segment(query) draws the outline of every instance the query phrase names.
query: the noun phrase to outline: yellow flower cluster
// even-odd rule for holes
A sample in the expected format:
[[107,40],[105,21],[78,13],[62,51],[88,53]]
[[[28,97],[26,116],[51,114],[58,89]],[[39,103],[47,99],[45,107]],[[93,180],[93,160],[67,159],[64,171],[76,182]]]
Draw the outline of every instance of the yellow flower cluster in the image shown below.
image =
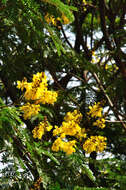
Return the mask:
[[40,177],[34,184],[34,189],[32,188],[29,190],[40,190],[40,185],[42,182],[42,178]]
[[21,81],[17,81],[17,88],[22,90],[23,91],[27,86],[27,80],[24,76],[24,80],[23,78],[22,83]]
[[44,121],[40,122],[38,126],[37,126],[32,130],[33,136],[33,138],[37,138],[41,140],[42,136],[44,135],[46,131],[51,131],[51,130],[53,127],[49,124],[47,120],[45,119]]
[[91,136],[91,137],[87,139],[83,145],[83,149],[87,152],[85,153],[90,153],[94,151],[98,152],[102,152],[106,147],[106,142],[105,141],[107,140],[106,137],[100,136]]
[[[32,101],[34,104],[27,103],[21,107],[19,108],[23,111],[23,115],[24,119],[29,119],[33,116],[37,115],[40,110],[40,103],[45,104],[45,103],[52,104],[57,100],[57,98],[58,94],[55,92],[49,91],[47,87],[48,87],[47,80],[46,76],[44,72],[42,72],[33,75],[32,82],[27,82],[27,80],[25,77],[23,81],[17,81],[17,88],[21,89],[23,92],[24,88],[25,90],[24,96],[27,101]],[[33,137],[36,138],[41,139],[45,132],[49,131],[53,128],[48,122],[46,118],[45,117],[44,121],[40,122],[39,125],[34,128],[32,132],[33,133]]]
[[83,2],[86,6],[87,4],[86,0],[83,0]]
[[[26,78],[25,77],[23,81],[18,81],[17,83],[17,87],[23,91],[24,90],[25,90],[24,95],[24,97],[28,102],[20,108],[23,112],[24,113],[23,115],[24,119],[30,119],[31,117],[37,115],[40,110],[40,103],[44,104],[49,103],[47,104],[52,104],[56,101],[57,97],[58,96],[56,92],[49,91],[48,88],[47,79],[45,73],[41,72],[36,74],[37,75],[33,75],[32,82],[27,82]],[[74,138],[79,139],[80,141],[87,136],[85,128],[80,128],[80,123],[82,119],[82,114],[77,110],[72,111],[74,112],[68,112],[64,118],[64,120],[59,128],[57,125],[53,131],[53,136],[57,136],[57,138],[54,142],[52,146],[52,150],[58,152],[58,151],[62,151],[69,155],[76,151],[75,149],[77,141],[75,140],[67,141],[70,136]],[[102,152],[106,146],[106,137],[98,136],[91,136],[91,137],[87,139],[83,145],[83,149],[88,153],[90,153],[94,151],[98,152]],[[100,102],[94,104],[94,105],[89,107],[90,111],[89,109],[88,115],[92,117],[96,120],[92,125],[97,126],[104,129],[105,125],[105,120],[102,113],[103,109]],[[37,138],[41,140],[43,135],[47,132],[50,131],[54,127],[49,124],[49,123],[45,117],[43,121],[39,123],[39,125],[35,127],[32,131],[33,135],[33,138]],[[37,190],[37,186],[36,184],[36,188],[34,184],[34,188]]]
[[52,103],[56,102],[58,94],[56,93],[58,92],[50,91],[49,91],[47,87],[48,87],[47,80],[45,73],[43,72],[39,73],[38,71],[38,73],[33,75],[32,82],[27,82],[27,79],[25,78],[21,81],[17,81],[17,88],[21,89],[23,91],[25,88],[24,98],[28,101],[34,101],[34,104],[27,103],[20,108],[24,113],[24,119],[29,119],[33,116],[37,114],[40,110],[40,105],[38,104],[54,104]]
[[103,117],[103,113],[102,115],[103,109],[101,106],[101,104],[99,101],[97,104],[96,102],[93,106],[89,106],[90,111],[88,113],[86,113],[92,117],[97,118],[98,118],[93,124],[93,126],[98,126],[98,127],[103,129],[105,126],[105,119]]
[[40,110],[40,105],[30,104],[31,103],[26,103],[24,106],[20,107],[20,110],[24,112],[23,115],[23,116],[25,120],[28,119],[29,119],[33,116],[37,115]]
[[100,102],[96,103],[95,101],[95,104],[93,106],[89,106],[90,111],[86,114],[90,115],[90,116],[95,118],[98,117],[102,117],[102,113],[103,109],[101,106],[101,103]]
[[62,14],[61,18],[63,21],[64,26],[65,25],[70,23],[70,20],[63,14]]
[[81,139],[83,136],[85,139],[86,135],[85,130],[80,127],[79,124],[82,118],[82,114],[77,110],[72,111],[74,112],[68,112],[64,118],[64,121],[63,121],[61,126],[60,127],[56,126],[55,125],[55,129],[53,131],[53,135],[55,136],[59,135],[64,138],[68,135],[70,136],[74,136]]
[[64,142],[60,137],[58,138],[54,141],[54,142],[52,146],[52,150],[58,152],[58,151],[62,151],[66,152],[67,155],[69,155],[73,153],[74,151],[75,153],[75,147],[74,149],[76,142],[76,140],[68,141],[70,142]]
[[27,79],[24,79],[22,82],[18,81],[17,82],[17,88],[21,89],[22,90],[26,90],[24,94],[25,99],[28,100],[34,100],[36,105],[37,104],[41,103],[44,104],[49,103],[47,104],[52,104],[56,101],[57,97],[57,93],[52,91],[50,91],[47,89],[48,83],[47,85],[47,80],[46,76],[44,72],[40,72],[42,73],[38,73],[35,75],[34,73],[32,80],[32,82],[27,82]]
[[59,17],[55,18],[54,16],[50,15],[48,14],[50,13],[47,13],[44,18],[45,18],[46,21],[49,25],[51,23],[55,26],[57,26],[57,22],[60,21],[64,24],[65,24],[65,25],[70,23],[69,19],[63,14],[62,14],[61,18]]
[[57,22],[55,18],[54,17],[54,16],[48,14],[50,13],[47,13],[44,18],[45,18],[45,19],[48,24],[52,23],[55,27],[57,24]]
[[94,123],[93,121],[93,126],[98,126],[98,127],[103,129],[105,126],[105,119],[104,118],[101,118],[97,119]]
[[55,126],[55,129],[53,131],[53,135],[56,136],[60,136],[54,142],[52,148],[53,151],[57,151],[61,150],[65,152],[67,153],[65,154],[71,154],[76,151],[74,147],[76,142],[75,140],[67,142],[64,141],[67,135],[68,136],[72,136],[78,138],[80,141],[81,139],[86,137],[86,132],[84,128],[82,130],[79,124],[82,118],[82,114],[77,110],[72,111],[74,112],[68,112],[64,118],[64,122],[63,120],[61,127]]

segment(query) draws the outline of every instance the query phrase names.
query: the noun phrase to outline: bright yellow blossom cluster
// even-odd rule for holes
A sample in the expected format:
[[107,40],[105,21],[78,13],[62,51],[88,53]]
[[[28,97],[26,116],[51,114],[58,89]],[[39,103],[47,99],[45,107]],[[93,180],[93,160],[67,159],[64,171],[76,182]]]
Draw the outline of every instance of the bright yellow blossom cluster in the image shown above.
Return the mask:
[[[28,102],[19,108],[23,111],[23,115],[24,119],[29,119],[34,116],[38,114],[40,110],[40,103],[44,104],[48,103],[49,104],[53,104],[57,99],[58,94],[56,92],[50,91],[46,88],[48,87],[47,80],[46,76],[44,72],[42,72],[33,75],[32,82],[27,82],[27,80],[25,77],[23,81],[17,81],[17,88],[21,89],[23,91],[25,88],[24,97],[27,101],[31,101],[33,102],[32,104]],[[45,118],[45,120],[39,123],[39,125],[34,128],[32,132],[33,133],[33,137],[36,138],[41,139],[44,134],[46,131],[50,131],[52,128],[51,124],[50,126],[47,120]]]
[[[67,137],[71,136],[76,138],[82,141],[82,138],[86,138],[86,131],[83,127],[83,130],[79,125],[82,118],[82,114],[77,110],[72,111],[74,112],[68,112],[64,118],[64,122],[63,120],[61,127],[55,126],[55,128],[53,131],[53,135],[58,137],[54,142],[52,146],[52,150],[57,152],[59,151],[63,151],[70,155],[71,154],[74,152],[75,152],[76,142],[77,142],[76,140],[70,141],[67,140]],[[105,149],[106,145],[106,137],[98,136],[91,136],[91,137],[87,139],[83,145],[83,149],[87,152],[85,153],[90,153],[94,151],[98,152],[102,152]],[[101,121],[102,123],[102,119],[101,117]]]
[[52,23],[55,27],[57,24],[57,22],[54,16],[50,15],[48,14],[50,13],[47,13],[44,18],[45,18],[45,19],[48,24]]
[[106,137],[100,136],[91,136],[91,137],[87,139],[83,145],[83,149],[87,152],[85,153],[90,153],[94,151],[98,152],[102,152],[106,147],[106,139],[107,141]]
[[101,118],[97,119],[94,123],[93,121],[93,126],[98,126],[98,127],[103,129],[105,126],[105,119],[104,118]]
[[55,129],[53,131],[53,135],[55,136],[59,135],[63,138],[64,138],[68,135],[69,136],[74,136],[81,139],[83,136],[85,139],[86,135],[85,130],[80,127],[79,124],[82,118],[82,114],[77,110],[72,111],[74,112],[68,112],[64,118],[64,121],[63,121],[61,126],[60,127],[56,126],[55,125]]
[[101,106],[101,102],[97,102],[99,103],[95,103],[93,106],[89,106],[90,111],[87,113],[88,115],[94,118],[98,118],[97,119],[93,124],[93,126],[98,126],[98,127],[103,129],[105,126],[105,119],[103,117],[103,113],[102,115],[103,109]]
[[51,131],[51,130],[53,127],[49,124],[47,120],[45,119],[44,121],[40,122],[38,126],[37,126],[32,130],[33,136],[33,138],[37,138],[41,140],[42,136],[44,135],[46,131]]
[[102,109],[101,104],[99,101],[98,103],[94,102],[96,103],[92,106],[89,106],[90,112],[89,110],[88,115],[92,116],[90,117],[96,117],[94,118],[98,117],[101,117],[102,115],[103,107]]
[[47,13],[44,18],[45,18],[46,22],[49,24],[51,23],[55,26],[57,26],[57,22],[60,21],[65,25],[70,23],[70,21],[63,13],[61,17],[62,18],[58,17],[56,18],[48,13]]
[[25,120],[28,119],[29,119],[33,116],[37,115],[40,110],[40,105],[30,104],[31,103],[27,103],[21,107],[20,108],[21,111],[23,111],[23,116]]
[[63,141],[62,138],[58,137],[54,142],[52,146],[52,150],[58,152],[58,151],[62,151],[66,152],[67,155],[69,155],[73,153],[74,151],[75,153],[75,147],[74,149],[76,142],[76,140],[74,140],[67,142]]
[[55,126],[55,129],[53,131],[53,135],[55,136],[59,136],[54,142],[52,148],[53,151],[57,151],[61,150],[65,152],[67,153],[65,154],[71,154],[76,151],[74,147],[76,142],[75,140],[66,142],[63,140],[66,140],[66,136],[72,136],[78,138],[80,141],[81,139],[86,137],[86,133],[84,128],[82,129],[79,125],[80,122],[82,118],[82,114],[77,110],[72,111],[74,112],[68,112],[64,118],[64,122],[63,120],[61,127]]
[[[89,136],[91,137],[87,139],[83,145],[83,149],[87,152],[85,153],[90,153],[95,151],[96,152],[102,152],[106,147],[106,142],[107,138],[102,136]],[[97,120],[94,123],[93,121],[93,126],[98,126],[98,127],[103,129],[105,126],[105,119],[103,117],[103,108],[101,107],[102,103],[100,102],[98,102],[93,105],[94,106],[89,106],[89,112],[87,114],[93,118]]]
[[47,89],[48,83],[47,85],[47,80],[46,76],[44,72],[40,72],[42,73],[38,73],[33,75],[32,82],[27,82],[27,81],[26,77],[22,82],[18,81],[17,82],[17,88],[21,89],[23,92],[24,88],[25,90],[24,96],[26,100],[31,100],[35,101],[35,104],[40,104],[38,103],[46,104],[44,103],[52,104],[56,101],[57,97],[57,93],[52,91],[50,91]]
[[[48,88],[47,79],[45,73],[41,72],[34,75],[33,74],[32,82],[27,82],[26,78],[25,77],[23,81],[19,81],[16,83],[18,83],[17,87],[23,91],[24,90],[25,90],[24,94],[24,98],[28,102],[20,108],[23,112],[24,113],[23,115],[24,119],[29,119],[37,114],[40,110],[40,103],[44,104],[49,103],[47,104],[52,104],[56,101],[58,94],[55,92],[49,91]],[[73,140],[67,141],[70,136],[75,139],[82,141],[82,139],[86,138],[87,134],[86,133],[86,129],[80,127],[80,123],[82,119],[82,114],[77,110],[72,111],[74,112],[69,112],[65,115],[64,120],[59,128],[57,125],[53,131],[53,136],[56,136],[56,140],[54,142],[52,146],[52,150],[58,152],[58,151],[62,151],[69,155],[76,151],[75,149],[77,141]],[[91,137],[87,139],[83,145],[83,149],[88,153],[90,153],[94,151],[98,152],[102,152],[106,146],[106,137],[98,136],[91,136]],[[89,107],[90,111],[89,109],[88,115],[96,119],[98,119],[92,125],[97,126],[104,129],[105,125],[105,120],[102,113],[103,109],[100,102],[94,104],[94,105]],[[37,138],[41,140],[43,135],[47,132],[52,131],[50,130],[54,127],[49,124],[49,123],[45,117],[43,121],[42,121],[32,130],[33,136],[33,138]]]

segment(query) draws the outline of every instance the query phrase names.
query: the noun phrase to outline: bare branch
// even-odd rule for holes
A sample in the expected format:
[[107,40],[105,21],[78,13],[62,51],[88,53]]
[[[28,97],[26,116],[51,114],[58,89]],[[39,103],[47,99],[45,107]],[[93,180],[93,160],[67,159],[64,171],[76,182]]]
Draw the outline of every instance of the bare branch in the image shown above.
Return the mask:
[[61,30],[65,39],[67,43],[70,47],[72,50],[73,48],[66,35],[62,26],[61,24]]

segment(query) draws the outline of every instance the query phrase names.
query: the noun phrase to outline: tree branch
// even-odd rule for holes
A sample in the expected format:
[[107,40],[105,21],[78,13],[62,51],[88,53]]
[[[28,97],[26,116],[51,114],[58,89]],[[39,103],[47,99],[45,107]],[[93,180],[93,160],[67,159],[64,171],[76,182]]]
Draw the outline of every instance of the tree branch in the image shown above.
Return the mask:
[[105,0],[99,0],[99,8],[101,23],[101,27],[104,37],[104,39],[106,43],[107,48],[111,51],[112,49],[113,51],[112,45],[111,47],[111,42],[109,40],[109,35],[106,27],[105,14]]
[[65,39],[67,43],[70,47],[72,50],[73,48],[66,35],[62,26],[61,24],[61,30]]
[[99,86],[99,87],[103,93],[107,100],[109,104],[109,105],[111,108],[113,112],[124,128],[126,131],[126,124],[121,120],[120,115],[114,105],[112,101],[105,91],[105,90],[101,82],[96,73],[94,73],[92,74],[96,81]]

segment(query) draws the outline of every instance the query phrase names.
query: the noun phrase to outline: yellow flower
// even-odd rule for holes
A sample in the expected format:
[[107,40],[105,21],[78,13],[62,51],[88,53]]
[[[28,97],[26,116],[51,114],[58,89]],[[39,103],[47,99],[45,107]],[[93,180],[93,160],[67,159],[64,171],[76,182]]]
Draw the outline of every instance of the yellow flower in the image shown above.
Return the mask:
[[17,88],[22,90],[23,92],[24,88],[26,88],[27,84],[28,86],[27,79],[25,77],[22,82],[18,81],[17,82]]
[[91,136],[91,137],[87,139],[83,145],[83,149],[87,152],[85,153],[90,153],[94,151],[98,152],[102,152],[106,147],[106,142],[107,138],[102,136]]
[[44,132],[44,127],[41,123],[40,125],[35,127],[32,131],[33,135],[33,138],[37,138],[41,140],[42,136],[43,136],[45,131]]
[[29,119],[33,116],[37,115],[40,110],[40,105],[37,105],[28,103],[23,106],[19,108],[24,112],[23,115],[23,116],[25,120],[28,119]]
[[61,126],[60,127],[56,126],[55,125],[55,129],[53,131],[53,135],[55,136],[60,135],[60,137],[65,136],[63,137],[68,136],[74,136],[80,140],[83,140],[81,139],[86,137],[86,132],[84,128],[82,130],[81,127],[80,128],[79,124],[82,118],[82,114],[77,110],[72,111],[74,112],[68,112],[64,118],[64,121],[63,121]]
[[62,17],[61,17],[63,21],[63,24],[69,24],[70,22],[70,20],[63,14],[62,13]]
[[64,139],[66,136],[65,132],[64,134],[63,132],[60,136],[60,138]]
[[113,66],[113,70],[117,71],[119,68],[115,63]]
[[74,149],[76,142],[77,141],[73,140],[68,142],[64,142],[60,137],[58,138],[54,141],[54,142],[52,146],[52,151],[57,151],[55,152],[61,151],[66,152],[67,155],[69,155],[73,153],[74,151],[75,153],[75,147]]
[[49,25],[51,23],[55,26],[57,26],[58,21],[61,21],[62,19],[63,24],[69,24],[70,22],[70,21],[63,13],[60,19],[60,17],[55,18],[54,16],[50,15],[47,13],[44,18],[45,18],[46,21]]
[[92,53],[92,56],[95,56],[95,54],[96,56],[95,51],[90,52]]
[[109,65],[107,64],[105,64],[105,70],[108,70],[109,69]]
[[85,128],[81,128],[81,131],[76,134],[76,136],[81,142],[82,140],[82,139],[87,137],[86,129]]
[[34,88],[37,87],[39,87],[41,84],[45,89],[47,86],[47,78],[44,72],[39,73],[38,71],[38,73],[33,75],[32,82]]
[[56,19],[51,15],[50,15],[47,13],[44,18],[45,18],[45,19],[48,24],[52,23],[55,27],[57,24]]
[[71,155],[72,153],[76,151],[74,147],[75,147],[76,141],[75,140],[71,140],[73,141],[65,142],[63,143],[61,149],[62,151],[66,152],[67,155]]
[[62,146],[62,139],[61,138],[57,138],[54,142],[52,146],[52,151],[54,151],[58,152],[60,150],[60,146]]
[[33,138],[37,138],[41,140],[42,136],[44,135],[46,131],[50,131],[53,127],[50,125],[46,119],[43,120],[45,121],[40,122],[38,126],[37,126],[32,130],[33,136]]
[[86,0],[83,0],[83,2],[86,6],[87,4]]
[[41,96],[37,99],[35,103],[38,104],[42,103],[43,104],[54,104],[56,102],[58,95],[58,93],[54,91],[44,90],[46,91],[42,90],[44,91],[41,91]]
[[49,14],[47,13],[44,18],[45,18],[46,22],[49,24],[51,22]]
[[98,127],[103,129],[105,126],[105,119],[103,118],[101,118],[97,120],[93,123],[93,126],[98,126]]
[[53,136],[55,136],[59,135],[62,131],[62,129],[57,126],[55,126],[55,129],[53,131]]
[[52,131],[50,130],[54,127],[50,125],[46,127],[47,132],[48,131]]
[[32,79],[32,83],[28,83],[28,86],[26,87],[26,91],[24,95],[25,99],[30,100],[35,100],[40,98],[41,96],[41,92],[45,90],[47,90],[47,80],[45,75],[42,71],[42,73],[37,73],[36,75],[34,74]]
[[62,140],[66,140],[66,136],[73,136],[77,138],[78,138],[81,142],[82,138],[86,138],[86,132],[85,128],[81,128],[79,125],[80,122],[82,118],[82,114],[77,110],[72,111],[74,112],[68,112],[64,118],[64,122],[63,120],[61,127],[55,126],[55,129],[53,131],[53,135],[55,136],[59,136],[54,142],[52,148],[52,150],[58,152],[58,151],[62,151],[66,152],[67,155],[72,154],[74,151],[75,153],[75,146],[76,142],[75,140],[71,141],[65,142]]
[[81,123],[80,122],[82,118],[82,114],[77,110],[72,111],[74,112],[67,112],[66,117],[65,115],[64,119],[66,122],[69,121],[73,120],[74,121],[77,123]]
[[28,84],[27,79],[23,80],[22,82],[18,81],[18,86],[16,86],[22,90],[25,89],[25,91],[24,96],[26,100],[31,100],[35,101],[35,104],[40,104],[40,103],[44,104],[48,103],[49,104],[54,104],[54,102],[56,102],[58,94],[56,93],[58,92],[50,91],[47,89],[48,83],[47,85],[47,80],[46,76],[44,72],[39,73],[35,74],[34,73],[31,84],[30,81]]
[[102,113],[103,109],[101,106],[101,104],[99,101],[97,104],[96,102],[93,106],[89,106],[90,111],[86,114],[90,115],[92,117],[102,117]]

